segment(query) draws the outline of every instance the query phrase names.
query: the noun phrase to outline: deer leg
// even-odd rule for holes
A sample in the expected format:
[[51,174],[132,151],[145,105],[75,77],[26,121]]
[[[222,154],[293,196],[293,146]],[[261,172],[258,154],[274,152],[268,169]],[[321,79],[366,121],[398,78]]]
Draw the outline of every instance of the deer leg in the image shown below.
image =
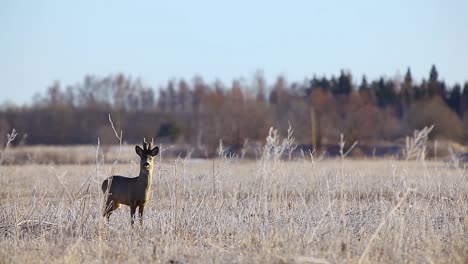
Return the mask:
[[130,207],[131,211],[131,224],[133,227],[135,217],[136,207],[137,207],[136,204],[132,204]]
[[144,205],[140,204],[139,207],[139,217],[140,225],[143,225],[143,217]]

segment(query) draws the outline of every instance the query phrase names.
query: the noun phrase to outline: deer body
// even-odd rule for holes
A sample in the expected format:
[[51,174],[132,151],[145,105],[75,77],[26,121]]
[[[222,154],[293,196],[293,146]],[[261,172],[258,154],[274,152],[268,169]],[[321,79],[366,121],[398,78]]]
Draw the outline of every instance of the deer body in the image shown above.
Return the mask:
[[150,198],[153,168],[153,157],[157,155],[159,151],[159,147],[152,148],[153,142],[151,142],[148,147],[145,140],[143,144],[143,149],[138,146],[135,147],[136,152],[140,157],[140,172],[138,176],[133,178],[116,175],[110,177],[102,182],[102,190],[105,195],[107,194],[103,215],[109,220],[110,216],[115,209],[120,208],[122,204],[130,206],[131,212],[131,224],[133,225],[135,216],[136,208],[139,207],[139,213],[140,223],[142,224],[143,211]]

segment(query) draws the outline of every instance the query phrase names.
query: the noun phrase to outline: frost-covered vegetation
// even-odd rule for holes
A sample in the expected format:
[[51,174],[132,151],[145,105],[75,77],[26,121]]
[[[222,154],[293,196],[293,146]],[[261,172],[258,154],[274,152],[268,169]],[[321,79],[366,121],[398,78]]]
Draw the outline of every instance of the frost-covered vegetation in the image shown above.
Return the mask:
[[130,227],[128,206],[118,209],[108,223],[101,215],[103,195],[100,190],[100,182],[112,173],[136,176],[139,161],[116,164],[74,165],[46,165],[0,166],[0,259],[6,263],[44,263],[57,262],[76,263],[113,262],[132,263],[147,261],[161,263],[398,263],[406,262],[427,263],[466,263],[468,259],[468,178],[463,167],[454,167],[442,162],[422,160],[377,160],[321,159],[312,152],[301,158],[288,160],[288,152],[295,147],[291,135],[281,140],[275,130],[271,130],[261,158],[247,161],[223,155],[214,160],[178,159],[164,158],[164,151],[156,163],[151,201],[145,211],[144,226]]

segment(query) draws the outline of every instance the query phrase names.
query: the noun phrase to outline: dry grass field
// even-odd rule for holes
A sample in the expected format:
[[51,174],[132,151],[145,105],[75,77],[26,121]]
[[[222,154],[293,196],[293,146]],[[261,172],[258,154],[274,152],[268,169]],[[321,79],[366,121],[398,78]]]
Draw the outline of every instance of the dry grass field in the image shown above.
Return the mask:
[[125,206],[115,212],[107,223],[101,215],[103,196],[100,190],[101,181],[113,173],[137,176],[138,163],[82,165],[22,165],[0,166],[0,263],[133,263],[145,261],[160,263],[401,263],[468,263],[468,177],[465,169],[451,168],[442,162],[381,160],[376,161],[332,160],[311,160],[310,157],[290,162],[268,157],[257,161],[243,161],[233,158],[221,158],[214,160],[163,159],[157,159],[153,185],[152,198],[145,212],[144,225],[131,228],[129,208]]

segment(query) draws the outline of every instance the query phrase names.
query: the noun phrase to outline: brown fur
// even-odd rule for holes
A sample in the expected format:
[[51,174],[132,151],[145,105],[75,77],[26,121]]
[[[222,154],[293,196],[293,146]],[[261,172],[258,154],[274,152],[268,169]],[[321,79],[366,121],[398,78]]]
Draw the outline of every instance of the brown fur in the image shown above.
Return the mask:
[[106,197],[106,201],[103,215],[109,220],[112,213],[115,209],[120,208],[122,204],[130,206],[131,216],[131,224],[133,225],[135,217],[136,208],[139,207],[139,214],[140,224],[142,224],[143,211],[150,198],[151,185],[153,169],[153,158],[158,154],[159,150],[157,146],[153,148],[153,139],[148,145],[144,139],[143,145],[143,149],[138,146],[135,146],[135,150],[140,159],[140,171],[138,176],[133,178],[125,177],[117,175],[112,176],[102,182],[102,190]]

